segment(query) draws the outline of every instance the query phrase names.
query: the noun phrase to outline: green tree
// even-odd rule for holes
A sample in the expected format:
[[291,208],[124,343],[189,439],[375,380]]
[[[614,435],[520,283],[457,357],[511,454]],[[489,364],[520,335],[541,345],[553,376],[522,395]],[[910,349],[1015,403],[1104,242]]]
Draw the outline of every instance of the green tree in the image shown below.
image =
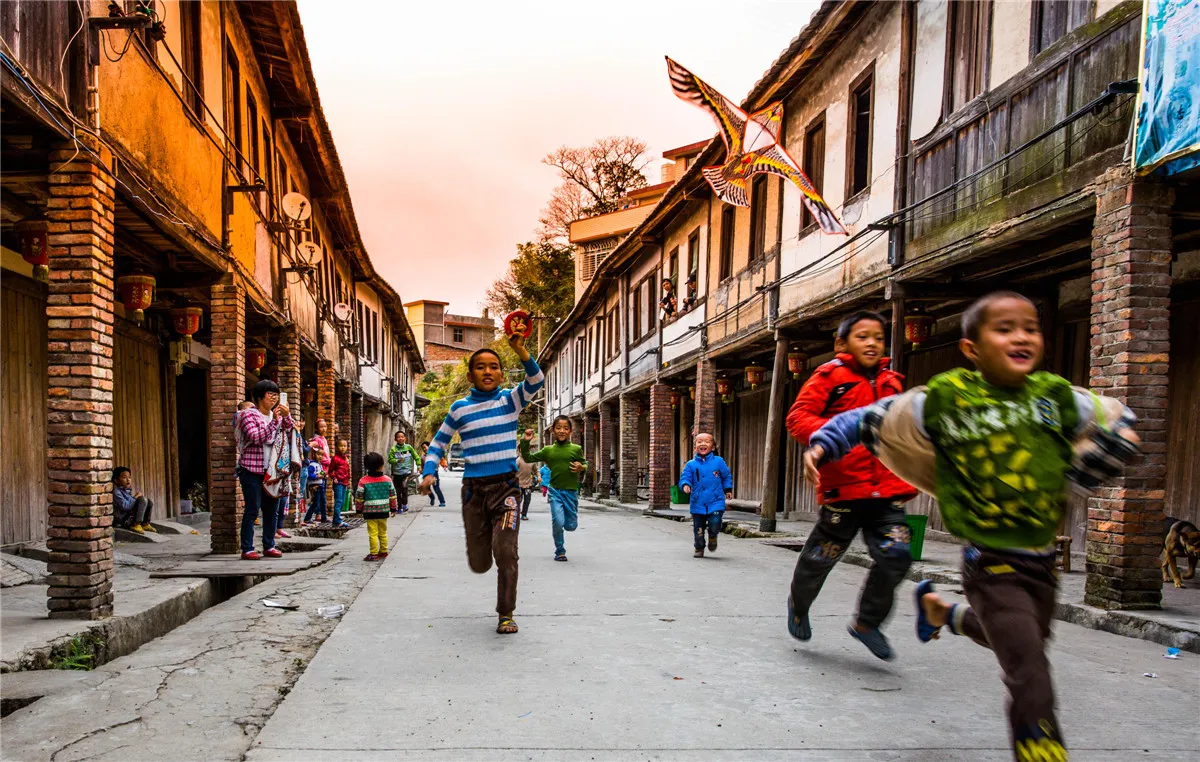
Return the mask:
[[528,242],[517,246],[518,256],[510,261],[508,271],[488,289],[487,305],[502,315],[519,308],[527,311],[544,322],[536,327],[530,342],[535,357],[540,347],[539,340],[547,338],[570,311],[574,302],[574,258],[571,249],[548,241],[538,243]]

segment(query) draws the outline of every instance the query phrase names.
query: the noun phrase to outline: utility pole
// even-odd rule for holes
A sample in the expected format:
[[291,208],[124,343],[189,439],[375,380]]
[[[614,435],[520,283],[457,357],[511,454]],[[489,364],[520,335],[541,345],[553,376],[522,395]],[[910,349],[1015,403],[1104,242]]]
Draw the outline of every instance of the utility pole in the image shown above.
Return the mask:
[[776,532],[776,518],[780,492],[779,481],[781,455],[780,450],[781,430],[783,419],[784,394],[787,385],[784,379],[787,369],[788,341],[777,328],[775,335],[776,346],[772,373],[765,448],[765,459],[762,507],[760,521],[760,532]]

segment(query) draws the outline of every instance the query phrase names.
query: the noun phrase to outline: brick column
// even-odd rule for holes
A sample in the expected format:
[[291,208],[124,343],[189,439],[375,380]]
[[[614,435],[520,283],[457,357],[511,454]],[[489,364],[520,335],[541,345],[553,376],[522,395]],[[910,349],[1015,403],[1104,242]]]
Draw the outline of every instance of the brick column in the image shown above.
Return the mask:
[[[715,364],[710,359],[701,359],[696,367],[695,392],[695,412],[693,424],[694,434],[707,433],[715,435],[717,402],[716,386],[715,381],[717,376]],[[689,432],[688,440],[691,439],[693,432]]]
[[600,426],[598,434],[597,472],[596,497],[601,498],[608,498],[611,473],[610,462],[615,431],[615,424],[611,404],[602,402],[599,407],[600,411]]
[[113,560],[111,470],[113,466],[113,234],[114,182],[107,168],[111,163],[110,153],[83,135],[79,136],[101,154],[99,161],[76,151],[74,145],[55,144],[48,161],[58,169],[48,177],[50,197],[46,213],[49,220],[48,373],[48,600],[49,618],[99,619],[113,615]]
[[286,325],[281,329],[278,350],[277,376],[280,389],[288,395],[289,407],[292,411],[302,412],[301,393],[300,360],[300,349],[299,332],[295,323]]
[[[331,440],[332,425],[336,420],[336,377],[332,362],[327,360],[322,360],[318,362],[317,387],[317,418],[326,420],[326,440]],[[326,479],[326,504],[331,510],[333,499],[332,480]],[[333,441],[328,441],[332,452],[334,445]],[[327,516],[333,515],[327,509]]]
[[351,394],[350,413],[350,431],[349,436],[350,442],[351,464],[353,484],[357,485],[363,474],[363,463],[365,435],[364,426],[363,394],[356,392]]
[[589,470],[581,486],[581,490],[588,494],[594,493],[596,488],[597,461],[596,444],[597,434],[595,427],[597,419],[593,414],[586,414],[582,420],[583,449],[585,458],[589,461]]
[[[349,383],[342,381],[338,381],[335,386],[336,413],[335,418],[338,428],[337,439],[351,440],[351,396]],[[331,441],[331,446],[336,448],[336,444]]]
[[639,402],[636,396],[628,394],[621,394],[620,400],[618,475],[619,481],[619,500],[623,503],[633,503],[637,502],[636,485],[637,481],[638,447]]
[[236,474],[236,441],[231,421],[239,403],[246,399],[245,336],[245,289],[239,284],[232,281],[211,286],[211,334],[209,478],[209,507],[211,514],[211,549],[213,553],[228,554],[240,551],[239,531],[243,502]]
[[1101,175],[1093,234],[1090,385],[1098,393],[1120,399],[1136,413],[1144,458],[1112,486],[1102,489],[1088,504],[1086,603],[1103,608],[1134,609],[1160,609],[1162,584],[1158,558],[1162,549],[1163,503],[1165,495],[1171,253],[1170,211],[1174,197],[1170,188],[1151,181],[1132,179],[1129,167],[1118,167]]
[[670,508],[670,489],[672,481],[671,442],[673,431],[672,410],[670,400],[670,387],[661,383],[657,383],[650,388],[649,508],[653,509]]

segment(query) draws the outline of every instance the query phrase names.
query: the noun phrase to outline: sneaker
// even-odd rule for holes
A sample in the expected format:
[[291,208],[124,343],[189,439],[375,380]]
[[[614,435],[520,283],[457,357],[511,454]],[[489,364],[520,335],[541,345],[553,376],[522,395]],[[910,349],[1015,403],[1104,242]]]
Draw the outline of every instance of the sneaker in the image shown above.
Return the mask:
[[379,556],[376,554],[367,554],[363,559],[364,561],[369,562],[379,561]]
[[522,521],[530,519],[529,518],[527,514],[522,514],[521,517]]
[[694,551],[694,558],[704,558],[704,550],[705,549],[701,548]]
[[248,552],[244,552],[240,555],[242,560],[261,560],[262,556],[256,551],[250,551]]
[[335,526],[334,528],[348,529],[351,526],[349,524],[343,521],[336,525]]
[[708,550],[713,551],[717,550],[718,542],[718,538],[715,536],[711,536],[708,540]]
[[270,558],[280,558],[284,555],[281,551],[273,547],[268,549],[263,552],[263,556]]
[[276,538],[290,539],[291,535],[286,531],[281,529],[276,532]]
[[386,550],[377,554],[377,558],[381,561],[387,558],[389,554]]
[[438,507],[446,507],[446,503],[442,502],[443,503],[439,503]]
[[148,522],[141,524],[143,532],[157,533],[157,530]]
[[857,630],[854,624],[850,624],[847,629],[851,636],[863,643],[877,658],[887,661],[894,658],[894,653],[889,643],[880,630],[876,628],[863,632]]
[[806,641],[810,640],[812,636],[812,632],[809,618],[807,613],[799,616],[795,614],[793,603],[791,596],[789,594],[788,603],[788,630],[791,635],[801,641]]
[[140,524],[133,524],[130,528],[130,530],[138,534],[145,534]]

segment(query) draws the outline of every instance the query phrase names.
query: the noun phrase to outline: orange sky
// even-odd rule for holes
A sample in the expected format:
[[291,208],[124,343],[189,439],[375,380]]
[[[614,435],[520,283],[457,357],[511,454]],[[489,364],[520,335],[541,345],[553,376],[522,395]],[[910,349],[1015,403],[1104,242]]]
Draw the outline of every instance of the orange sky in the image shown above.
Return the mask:
[[467,2],[412,5],[390,2],[298,0],[322,103],[348,179],[358,223],[375,266],[408,301],[424,298],[451,302],[451,311],[477,315],[489,285],[501,276],[518,243],[532,238],[539,212],[559,178],[539,160],[558,145],[584,145],[601,136],[630,134],[646,141],[655,160],[648,180],[657,183],[661,151],[715,135],[707,115],[677,99],[670,90],[663,57],[666,53],[739,102],[819,6],[817,0],[659,2]]

